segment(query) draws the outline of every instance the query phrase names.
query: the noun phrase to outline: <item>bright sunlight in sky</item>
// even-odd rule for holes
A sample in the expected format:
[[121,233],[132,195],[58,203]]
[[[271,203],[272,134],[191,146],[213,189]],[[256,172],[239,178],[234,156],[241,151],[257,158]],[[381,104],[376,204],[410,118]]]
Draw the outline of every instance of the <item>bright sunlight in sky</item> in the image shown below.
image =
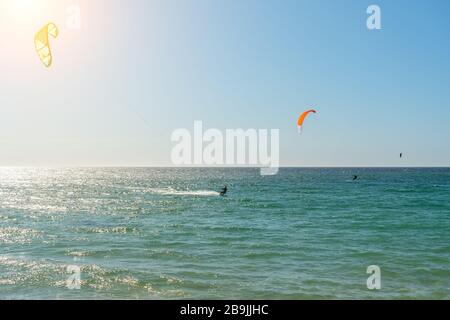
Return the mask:
[[15,20],[19,19],[23,21],[32,18],[41,8],[42,1],[36,0],[3,0],[5,3],[4,9],[7,15],[11,18]]

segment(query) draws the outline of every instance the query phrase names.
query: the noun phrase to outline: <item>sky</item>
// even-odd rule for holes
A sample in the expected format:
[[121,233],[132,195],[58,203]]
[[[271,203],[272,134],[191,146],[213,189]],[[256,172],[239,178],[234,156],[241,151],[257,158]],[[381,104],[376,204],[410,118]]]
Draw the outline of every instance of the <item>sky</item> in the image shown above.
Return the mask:
[[[450,2],[445,0],[388,1],[374,0],[226,0],[0,0],[0,166],[171,166],[172,132],[180,128],[193,129],[194,120],[202,120],[205,128],[230,129],[280,129],[280,161],[282,166],[450,166],[450,41]],[[33,36],[48,22],[54,22],[59,28],[59,38],[50,39],[53,61],[51,68],[45,68],[40,62],[34,48]],[[370,30],[366,27],[367,7],[373,3],[381,8],[382,30]],[[296,121],[301,112],[314,107],[319,112],[308,118],[302,136],[297,133]],[[71,26],[73,6],[80,9],[80,27]]]

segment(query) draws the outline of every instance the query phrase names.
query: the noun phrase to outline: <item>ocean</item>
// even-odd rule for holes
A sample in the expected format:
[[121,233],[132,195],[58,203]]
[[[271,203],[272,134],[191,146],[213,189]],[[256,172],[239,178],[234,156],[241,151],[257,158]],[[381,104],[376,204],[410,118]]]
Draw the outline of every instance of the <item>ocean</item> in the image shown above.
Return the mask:
[[[70,168],[64,169],[0,168],[0,299],[450,299],[450,168],[282,168],[276,176],[260,176],[259,169],[171,168]],[[380,289],[368,290],[369,266],[379,266]],[[221,197],[218,192],[226,184],[229,190],[227,196]]]

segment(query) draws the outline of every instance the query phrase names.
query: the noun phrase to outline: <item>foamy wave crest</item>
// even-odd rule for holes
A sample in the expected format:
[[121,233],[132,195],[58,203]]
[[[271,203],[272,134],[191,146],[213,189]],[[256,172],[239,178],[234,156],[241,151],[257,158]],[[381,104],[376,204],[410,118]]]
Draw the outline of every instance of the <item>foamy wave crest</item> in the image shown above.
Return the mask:
[[189,191],[176,190],[172,188],[152,188],[154,189],[150,189],[149,188],[150,192],[159,194],[164,195],[171,195],[190,196],[219,196],[220,194],[219,192],[208,190],[187,190]]

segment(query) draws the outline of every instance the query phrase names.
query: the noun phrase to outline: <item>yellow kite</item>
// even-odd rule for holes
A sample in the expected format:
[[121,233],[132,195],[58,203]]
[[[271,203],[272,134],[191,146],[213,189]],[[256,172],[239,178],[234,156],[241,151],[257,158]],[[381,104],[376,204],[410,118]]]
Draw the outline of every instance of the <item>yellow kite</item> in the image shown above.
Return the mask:
[[52,56],[49,41],[49,35],[55,38],[58,36],[58,29],[56,25],[52,23],[49,23],[43,27],[35,36],[34,41],[37,54],[38,53],[39,57],[42,62],[46,67],[50,67],[52,63]]

